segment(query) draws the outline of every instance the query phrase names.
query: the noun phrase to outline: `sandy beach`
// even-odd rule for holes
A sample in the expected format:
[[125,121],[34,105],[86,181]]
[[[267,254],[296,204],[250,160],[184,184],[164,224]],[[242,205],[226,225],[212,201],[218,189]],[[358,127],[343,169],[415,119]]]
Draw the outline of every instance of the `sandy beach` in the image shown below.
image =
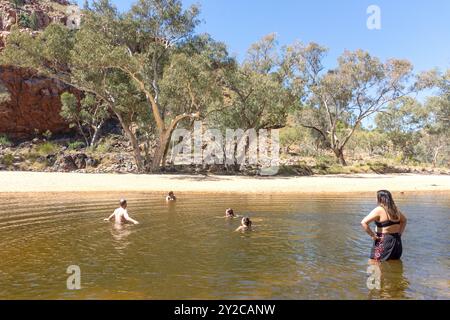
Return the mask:
[[0,172],[0,193],[35,192],[140,192],[166,192],[170,190],[177,192],[222,193],[299,193],[361,193],[374,192],[380,189],[388,189],[394,192],[450,192],[450,176],[442,175],[422,175],[404,174],[386,175],[366,174],[301,177],[254,177],[232,176],[205,176],[171,175],[95,174],[67,173],[13,172]]

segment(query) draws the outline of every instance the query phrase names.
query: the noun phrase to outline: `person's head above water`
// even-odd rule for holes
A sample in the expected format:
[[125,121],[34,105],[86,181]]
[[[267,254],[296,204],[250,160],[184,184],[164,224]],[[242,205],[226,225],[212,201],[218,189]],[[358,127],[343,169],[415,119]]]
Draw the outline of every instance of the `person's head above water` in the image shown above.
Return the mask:
[[127,200],[125,199],[121,199],[119,203],[120,203],[120,207],[124,208],[124,210],[127,206]]
[[395,220],[399,219],[399,213],[398,209],[390,192],[386,190],[381,190],[377,192],[377,197],[378,205],[382,207],[387,213],[389,217]]
[[252,223],[249,217],[244,217],[241,222],[242,225],[249,228],[251,227]]
[[226,216],[229,217],[233,217],[235,216],[234,213],[233,209],[229,208],[227,209],[226,210]]
[[168,194],[168,196],[173,197],[174,197],[174,192],[172,191],[171,190]]

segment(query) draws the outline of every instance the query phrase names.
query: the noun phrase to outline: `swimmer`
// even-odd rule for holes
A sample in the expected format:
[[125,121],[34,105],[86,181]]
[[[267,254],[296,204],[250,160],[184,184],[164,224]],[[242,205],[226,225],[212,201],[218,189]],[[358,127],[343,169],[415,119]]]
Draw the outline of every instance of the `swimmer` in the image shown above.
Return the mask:
[[242,232],[251,231],[252,229],[252,222],[248,217],[244,217],[241,222],[241,226],[235,230],[237,231],[235,232]]
[[104,219],[106,221],[110,221],[114,216],[116,225],[121,225],[119,224],[130,222],[136,225],[140,223],[129,216],[126,207],[127,209],[127,202],[125,199],[121,199],[123,200],[120,200],[120,207],[115,210],[109,217]]
[[229,208],[227,210],[226,208],[225,217],[228,218],[234,218],[237,216],[234,213],[233,209]]
[[167,198],[166,196],[166,201],[169,202],[176,201],[176,198],[173,191],[170,191],[168,194]]

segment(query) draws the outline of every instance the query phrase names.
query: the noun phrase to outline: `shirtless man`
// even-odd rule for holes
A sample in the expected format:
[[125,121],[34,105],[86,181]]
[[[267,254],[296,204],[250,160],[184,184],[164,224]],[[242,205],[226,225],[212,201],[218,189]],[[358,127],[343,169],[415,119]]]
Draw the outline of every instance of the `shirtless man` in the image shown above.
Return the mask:
[[127,209],[127,202],[125,199],[121,199],[123,200],[120,200],[120,207],[115,210],[109,217],[104,219],[106,221],[110,221],[114,216],[115,220],[115,224],[120,224],[128,222],[130,222],[136,225],[140,223],[129,216],[126,207]]
[[166,201],[169,202],[177,201],[176,200],[176,196],[175,196],[173,191],[170,191],[168,194],[167,198],[166,196]]
[[244,217],[241,222],[241,226],[236,229],[236,232],[243,232],[252,231],[252,222],[248,217]]

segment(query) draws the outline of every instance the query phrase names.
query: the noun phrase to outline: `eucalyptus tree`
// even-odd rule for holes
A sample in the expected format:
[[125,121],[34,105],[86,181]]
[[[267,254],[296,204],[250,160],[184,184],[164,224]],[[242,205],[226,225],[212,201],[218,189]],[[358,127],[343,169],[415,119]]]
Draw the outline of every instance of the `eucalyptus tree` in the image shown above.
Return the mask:
[[[140,171],[148,170],[155,171],[165,164],[163,160],[168,149],[171,133],[181,121],[199,117],[212,103],[213,98],[220,98],[221,94],[207,92],[218,92],[214,84],[223,59],[227,54],[224,46],[216,45],[212,39],[205,40],[203,46],[187,45],[193,41],[198,43],[198,38],[193,34],[198,21],[199,10],[195,5],[185,10],[179,0],[139,0],[127,13],[121,13],[107,0],[90,1],[83,13],[83,20],[79,30],[69,30],[60,24],[52,24],[35,37],[15,29],[9,38],[5,49],[1,54],[1,63],[34,69],[41,74],[51,77],[72,85],[87,94],[93,94],[115,113],[132,145],[137,165]],[[149,150],[147,159],[142,158],[141,149]],[[140,141],[139,136],[146,137],[146,141]],[[147,139],[156,138],[156,144]],[[209,52],[217,49],[217,53]]]
[[109,117],[107,110],[109,110],[102,104],[105,103],[92,94],[87,94],[80,102],[74,94],[66,92],[61,95],[62,108],[60,114],[66,121],[68,121],[71,127],[76,127],[79,132],[84,138],[86,146],[95,147],[97,143],[102,126]]
[[386,109],[389,103],[408,95],[416,90],[412,72],[412,64],[405,60],[390,59],[384,62],[364,51],[358,50],[353,52],[345,51],[338,59],[338,65],[335,69],[325,70],[323,63],[327,49],[313,42],[307,45],[296,43],[285,49],[286,61],[292,76],[292,82],[297,91],[301,93],[301,100],[304,106],[299,113],[298,120],[301,125],[318,133],[323,139],[342,165],[346,165],[344,150],[347,144],[364,120]]
[[393,146],[395,151],[401,154],[403,160],[412,160],[416,157],[415,150],[417,143],[422,138],[422,132],[427,122],[428,113],[422,103],[411,97],[405,97],[389,104],[388,104],[387,108],[376,116],[375,121],[378,130],[384,133]]
[[294,101],[290,91],[286,85],[287,76],[283,68],[284,61],[280,54],[275,34],[269,34],[251,46],[248,51],[246,59],[241,63],[225,70],[222,79],[225,99],[224,106],[214,117],[217,123],[230,128],[247,130],[252,129],[278,129],[285,126],[289,110],[293,107]]
[[425,103],[426,112],[428,113],[427,123],[425,129],[424,135],[418,147],[424,150],[425,158],[431,162],[435,167],[440,162],[448,166],[450,163],[450,70],[448,70],[444,73],[434,72],[433,83],[438,89],[437,95],[435,96],[429,97]]
[[[114,70],[128,76],[136,88],[145,98],[152,115],[157,135],[157,140],[149,169],[154,172],[163,166],[172,133],[181,121],[199,118],[212,102],[212,97],[220,99],[220,94],[208,93],[216,90],[214,84],[218,67],[213,57],[205,52],[184,52],[188,42],[195,39],[194,30],[198,23],[198,9],[195,5],[185,10],[179,0],[139,0],[126,14],[121,14],[107,5],[108,1],[94,1],[90,13],[85,17],[84,24],[79,34],[82,41],[77,41],[75,48],[80,64],[85,63],[84,69],[91,67],[101,70]],[[102,10],[95,10],[96,6],[108,8],[107,14]]]

